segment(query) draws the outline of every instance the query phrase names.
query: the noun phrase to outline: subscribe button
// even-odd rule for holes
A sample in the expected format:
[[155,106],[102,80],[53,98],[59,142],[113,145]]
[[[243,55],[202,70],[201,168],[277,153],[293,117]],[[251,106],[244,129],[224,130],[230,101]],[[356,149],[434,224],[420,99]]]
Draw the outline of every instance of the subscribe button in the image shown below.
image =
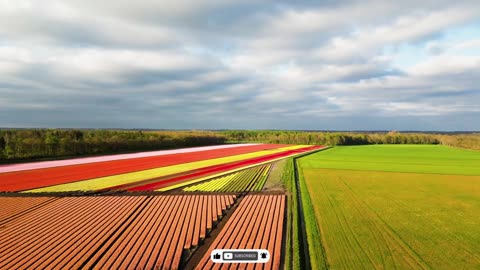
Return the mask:
[[270,259],[270,254],[268,250],[262,249],[216,249],[211,252],[211,260],[215,263],[267,263]]

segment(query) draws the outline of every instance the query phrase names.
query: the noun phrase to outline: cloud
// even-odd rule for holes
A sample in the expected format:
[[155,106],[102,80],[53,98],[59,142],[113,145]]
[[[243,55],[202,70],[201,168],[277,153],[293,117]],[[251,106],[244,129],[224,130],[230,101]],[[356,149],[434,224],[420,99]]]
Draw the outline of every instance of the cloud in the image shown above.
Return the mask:
[[388,1],[295,1],[178,1],[170,3],[142,0],[133,5],[127,1],[56,1],[0,0],[0,126],[163,128],[281,128],[296,129],[480,129],[480,124],[470,120],[480,114],[477,105],[480,101],[478,82],[480,66],[479,32],[453,37],[448,33],[461,29],[471,29],[479,23],[480,13],[476,1]]

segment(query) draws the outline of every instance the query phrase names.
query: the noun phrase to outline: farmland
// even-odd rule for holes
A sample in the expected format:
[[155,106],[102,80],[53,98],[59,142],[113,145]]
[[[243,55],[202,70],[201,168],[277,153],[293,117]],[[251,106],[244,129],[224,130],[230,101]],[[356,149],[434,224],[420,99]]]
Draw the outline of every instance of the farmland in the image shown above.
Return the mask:
[[[98,197],[72,197],[58,199],[16,218],[5,224],[0,237],[0,269],[36,268],[66,268],[70,269],[83,267],[99,269],[108,268],[176,269],[180,266],[182,252],[197,247],[210,232],[214,223],[218,222],[234,202],[235,195],[196,195],[194,196],[161,196],[149,197],[145,196],[125,197],[112,196]],[[31,203],[40,204],[34,198]]]
[[309,243],[321,243],[322,247],[309,250],[312,263],[319,266],[325,265],[332,269],[383,269],[387,268],[410,269],[478,269],[480,265],[480,223],[478,217],[480,213],[480,153],[438,146],[397,146],[383,145],[375,146],[337,147],[300,158],[298,162],[300,181],[305,185],[301,195],[310,198],[314,217],[305,216],[306,222],[311,219],[317,223],[318,228],[310,227],[307,232]]
[[[478,217],[480,213],[480,156],[479,152],[436,146],[400,145],[348,146],[326,149],[320,146],[265,144],[236,144],[105,156],[0,166],[0,268],[5,269],[81,268],[88,269],[207,269],[280,269],[450,269],[454,268],[473,269],[480,267],[480,234]],[[221,248],[268,249],[272,260],[265,264],[214,264],[210,259],[210,251]]]
[[[166,179],[155,179],[160,177],[173,176],[183,173],[197,170],[202,168],[206,170],[204,174],[212,173],[236,167],[234,166],[226,166],[226,168],[218,169],[212,166],[224,165],[232,165],[233,162],[244,162],[253,159],[253,163],[281,157],[295,153],[295,150],[305,148],[305,146],[295,146],[276,148],[278,149],[258,151],[251,153],[210,159],[167,166],[157,168],[119,174],[62,184],[59,184],[49,187],[34,189],[28,192],[54,192],[77,191],[86,191],[115,188],[124,189],[128,187],[127,185],[133,183],[135,187],[139,181],[143,187],[139,190],[150,189],[154,189],[162,187],[162,183],[158,184]],[[175,178],[167,182],[181,181]],[[153,179],[151,182],[141,182],[141,181]],[[186,179],[191,178],[189,175]],[[242,163],[240,166],[244,166]]]
[[[9,168],[4,168],[4,173],[0,174],[1,190],[8,191],[15,191],[26,190],[40,187],[47,186],[71,183],[79,181],[135,172],[139,175],[152,173],[154,176],[156,171],[153,172],[148,170],[160,167],[162,171],[175,173],[187,168],[183,164],[187,163],[194,168],[200,167],[204,164],[192,163],[197,162],[201,162],[206,159],[219,159],[228,157],[237,155],[236,159],[239,160],[246,157],[244,155],[261,150],[265,151],[279,147],[279,145],[272,145],[266,146],[262,145],[244,146],[241,145],[232,149],[228,148],[212,149],[208,148],[203,151],[199,151],[183,153],[177,153],[165,154],[158,153],[154,156],[144,156],[136,155],[132,158],[121,159],[115,158],[91,159],[84,163],[85,159],[75,162],[72,161],[68,162],[63,161],[49,162],[50,167],[35,165],[29,167],[23,166],[26,170],[14,171],[19,165],[14,165]],[[264,153],[254,153],[260,156]],[[70,188],[67,184],[66,189]]]
[[183,189],[185,191],[207,191],[230,192],[258,191],[262,189],[265,182],[267,178],[269,170],[270,170],[271,164],[260,166],[244,170],[243,171],[212,179],[203,183],[191,186]]
[[108,161],[33,169],[29,170],[11,171],[4,169],[5,173],[0,173],[0,191],[56,192],[81,191],[92,191],[104,189],[118,189],[151,190],[160,188],[166,184],[170,185],[174,182],[180,182],[184,180],[242,167],[280,158],[300,152],[316,149],[315,147],[305,146],[261,145],[240,146],[233,148],[208,150],[189,153],[170,154]]
[[[82,268],[89,269],[113,268],[118,269],[170,269],[203,267],[210,267],[209,248],[256,248],[268,249],[271,257],[268,263],[248,266],[257,269],[278,269],[283,263],[284,232],[286,201],[283,189],[264,191],[264,186],[273,167],[282,172],[284,162],[276,163],[286,158],[323,149],[319,146],[299,145],[238,144],[93,157],[65,160],[26,163],[0,166],[0,208],[0,269]],[[216,265],[223,269],[229,265]],[[240,265],[230,265],[235,268]]]
[[360,170],[394,172],[402,172],[463,175],[480,175],[480,155],[478,151],[465,150],[440,146],[410,145],[374,145],[372,146],[347,146],[337,147],[327,150],[321,154],[311,156],[302,160],[302,164],[311,168],[345,169],[350,170]]
[[[239,208],[229,220],[198,265],[196,269],[220,269],[229,265],[215,264],[209,259],[211,251],[215,249],[258,249],[263,248],[269,250],[272,258],[265,266],[266,269],[279,269],[281,252],[284,214],[285,200],[285,195],[250,195],[245,197],[239,206]],[[263,269],[264,264],[249,264],[247,269]],[[231,264],[231,268],[237,268],[239,264]]]

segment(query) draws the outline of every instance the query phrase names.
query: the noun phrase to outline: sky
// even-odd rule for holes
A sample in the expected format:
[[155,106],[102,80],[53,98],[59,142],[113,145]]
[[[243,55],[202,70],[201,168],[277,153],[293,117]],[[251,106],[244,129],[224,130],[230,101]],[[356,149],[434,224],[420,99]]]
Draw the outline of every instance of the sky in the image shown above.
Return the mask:
[[0,127],[104,128],[195,129],[270,129],[467,131],[480,130],[480,2],[456,0],[349,1],[185,0],[166,1],[88,0],[0,0]]

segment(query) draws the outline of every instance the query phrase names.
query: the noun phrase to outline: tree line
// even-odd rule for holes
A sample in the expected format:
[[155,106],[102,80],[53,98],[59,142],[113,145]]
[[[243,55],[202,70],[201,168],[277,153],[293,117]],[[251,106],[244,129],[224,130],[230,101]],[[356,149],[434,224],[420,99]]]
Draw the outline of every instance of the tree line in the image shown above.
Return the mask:
[[152,131],[130,130],[100,130],[48,129],[0,129],[0,162],[8,162],[19,160],[66,157],[76,156],[168,149],[186,147],[214,145],[229,143],[249,142],[285,144],[307,144],[337,146],[341,145],[394,144],[438,144],[480,150],[480,134],[441,134],[389,132],[328,132],[306,131],[256,130],[197,131]]
[[168,149],[185,147],[202,146],[224,144],[227,139],[223,136],[212,132],[202,131],[137,131],[115,130],[70,130],[48,129],[12,129],[8,130],[0,130],[0,160],[18,160],[63,157],[127,152]]
[[387,132],[322,132],[292,131],[270,130],[227,130],[220,133],[227,137],[229,141],[240,142],[256,142],[286,144],[309,144],[334,146],[339,145],[357,145],[380,144],[439,144],[457,147],[476,149],[480,149],[480,134],[444,134],[422,133],[405,133],[393,131]]

